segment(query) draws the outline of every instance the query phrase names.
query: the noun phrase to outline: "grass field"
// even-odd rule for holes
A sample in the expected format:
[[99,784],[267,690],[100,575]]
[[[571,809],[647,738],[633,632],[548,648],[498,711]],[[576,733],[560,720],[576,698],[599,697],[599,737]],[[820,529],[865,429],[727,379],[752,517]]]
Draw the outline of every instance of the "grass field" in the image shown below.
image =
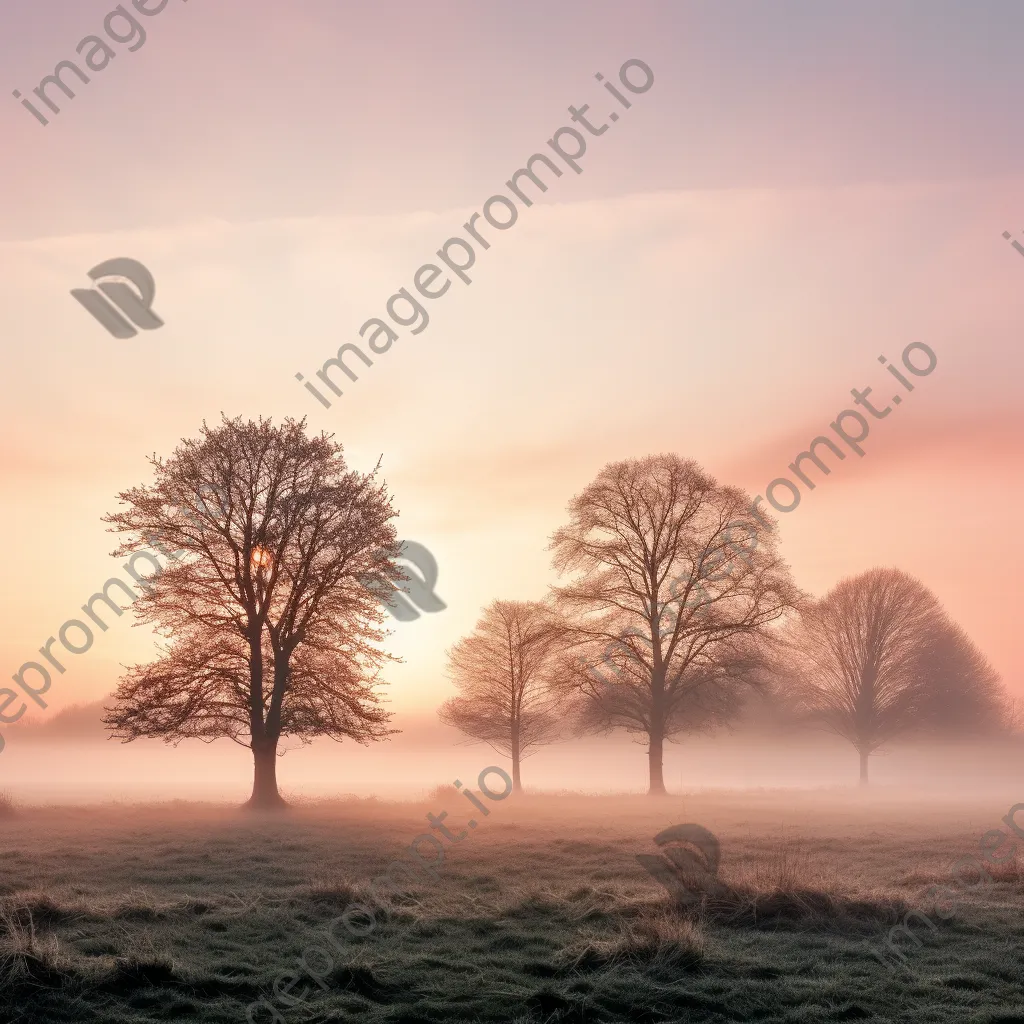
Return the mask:
[[[947,883],[953,862],[978,850],[979,836],[998,826],[1013,800],[994,798],[965,803],[852,792],[711,792],[672,798],[540,796],[509,797],[448,853],[436,881],[424,875],[394,898],[366,896],[368,883],[428,828],[425,813],[449,810],[452,830],[463,829],[472,809],[451,789],[438,792],[431,804],[390,804],[354,799],[296,807],[272,819],[210,804],[22,809],[0,820],[2,857],[0,1020],[21,1021],[245,1021],[248,1007],[255,1021],[471,1022],[850,1021],[1023,1022],[1024,855],[999,866],[991,883],[964,892],[959,912],[905,954],[917,976],[887,968],[868,952],[933,883]],[[634,858],[657,851],[651,837],[669,824],[699,822],[719,836],[725,894],[692,910],[679,909]],[[377,906],[377,929],[353,940],[338,926],[339,948],[327,943],[325,926],[363,896]],[[309,974],[275,983],[311,945],[327,948],[332,961],[308,953]]]

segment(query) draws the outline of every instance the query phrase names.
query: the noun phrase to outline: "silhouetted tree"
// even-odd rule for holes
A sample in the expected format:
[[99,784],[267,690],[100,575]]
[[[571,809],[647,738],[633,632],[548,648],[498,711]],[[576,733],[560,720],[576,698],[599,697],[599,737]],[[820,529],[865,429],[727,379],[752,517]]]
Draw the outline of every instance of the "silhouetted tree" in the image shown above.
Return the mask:
[[947,617],[937,600],[920,581],[895,568],[878,568],[839,582],[825,597],[806,606],[794,632],[796,706],[803,714],[851,742],[860,755],[860,784],[867,784],[869,756],[898,735],[914,730],[985,729],[1001,722],[1007,710],[997,676],[963,631]]
[[393,561],[398,553],[390,499],[374,476],[347,469],[340,446],[327,435],[307,436],[304,421],[285,420],[282,425],[225,418],[213,429],[204,424],[199,440],[184,440],[168,460],[151,458],[156,482],[118,495],[128,508],[105,518],[116,531],[132,535],[116,552],[125,555],[144,538],[156,536],[171,549],[172,563],[156,576],[134,608],[170,642],[156,662],[132,668],[117,689],[106,723],[124,740],[156,735],[172,743],[186,737],[233,739],[251,748],[255,762],[251,807],[280,806],[275,764],[281,738],[294,737],[305,743],[320,735],[366,742],[389,734],[373,688],[388,657],[380,648],[384,610],[367,584],[380,590],[405,577]]
[[445,702],[439,711],[441,721],[476,739],[483,740],[512,760],[513,793],[521,790],[520,762],[536,747],[554,740],[560,733],[559,698],[551,687],[551,673],[564,631],[549,608],[538,602],[497,600],[487,607],[471,634],[458,641],[448,653],[449,673],[461,693]]
[[[747,636],[718,642],[713,656],[695,658],[677,673],[665,696],[669,725],[665,732],[665,739],[681,734],[707,733],[734,722],[744,711],[751,697],[770,694],[771,681],[769,652],[772,640]],[[572,708],[571,723],[576,733],[604,733],[621,728],[641,736],[650,745],[651,694],[650,668],[623,644],[606,647],[604,658],[597,664],[573,651],[560,659],[557,687],[578,697]],[[646,641],[634,632],[641,644]]]
[[922,653],[918,666],[923,689],[920,727],[927,732],[953,736],[992,735],[1012,729],[1015,710],[1011,699],[1002,684],[998,674],[963,628],[946,617],[934,641]]
[[579,574],[573,583],[555,588],[558,603],[570,624],[575,653],[562,678],[582,699],[581,723],[593,729],[621,728],[644,736],[648,745],[650,794],[664,794],[663,753],[665,739],[725,721],[739,709],[741,690],[755,682],[770,635],[767,627],[793,607],[800,596],[782,559],[777,555],[774,521],[752,519],[749,498],[739,489],[721,486],[694,462],[669,454],[609,464],[569,505],[571,521],[551,538],[556,570]]

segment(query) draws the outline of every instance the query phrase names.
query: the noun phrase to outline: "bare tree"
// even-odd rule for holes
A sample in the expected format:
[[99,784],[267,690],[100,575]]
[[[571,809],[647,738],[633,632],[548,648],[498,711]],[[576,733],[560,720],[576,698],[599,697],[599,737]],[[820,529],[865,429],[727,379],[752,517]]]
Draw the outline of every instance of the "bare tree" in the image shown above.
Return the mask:
[[367,584],[380,590],[405,577],[393,561],[398,553],[390,499],[374,476],[347,469],[340,446],[327,435],[306,436],[305,422],[225,419],[215,428],[204,424],[199,440],[183,441],[168,460],[151,458],[156,482],[121,493],[126,509],[105,518],[116,531],[130,535],[117,552],[125,555],[143,538],[157,536],[173,548],[176,561],[161,572],[135,606],[142,622],[152,623],[164,637],[175,637],[155,663],[133,668],[120,685],[106,723],[124,740],[156,735],[173,742],[187,736],[230,738],[251,748],[255,762],[251,806],[280,806],[275,769],[279,743],[287,735],[306,742],[319,735],[368,741],[388,734],[373,688],[388,657],[380,648],[384,611]]
[[559,573],[576,572],[575,581],[555,589],[557,602],[570,622],[576,667],[567,671],[564,684],[583,698],[583,722],[596,729],[620,728],[646,737],[651,795],[664,794],[663,761],[664,742],[681,732],[710,727],[727,719],[739,709],[744,689],[755,681],[761,647],[770,641],[769,627],[800,600],[787,566],[776,552],[775,523],[762,517],[751,520],[750,499],[739,489],[721,486],[694,462],[667,454],[609,464],[569,505],[571,522],[553,535],[554,564]]
[[[160,737],[176,743],[185,738],[197,738],[208,742],[225,737],[250,747],[251,733],[250,649],[238,635],[218,633],[200,624],[193,624],[161,649],[161,657],[154,663],[132,666],[116,692],[116,709],[107,709],[107,722],[116,737],[126,741],[142,736]],[[368,676],[356,653],[341,642],[331,655],[304,645],[291,658],[287,700],[282,703],[281,736],[296,736],[306,742],[313,736],[347,737],[361,742],[384,737],[392,732],[385,727],[390,714],[377,706],[381,699],[374,689],[376,678]],[[271,640],[263,639],[263,662],[273,664]]]
[[798,710],[849,741],[860,754],[860,784],[867,784],[869,756],[895,737],[913,730],[947,729],[959,719],[960,727],[989,725],[1003,720],[1007,709],[995,673],[960,628],[950,621],[933,595],[921,582],[896,568],[877,568],[840,582],[823,598],[806,606],[794,633],[794,649],[797,655],[795,693]]
[[486,609],[471,634],[458,641],[448,653],[449,673],[461,693],[445,702],[439,711],[441,721],[476,739],[483,740],[512,760],[513,793],[521,791],[520,761],[536,748],[557,738],[562,724],[558,714],[559,699],[551,687],[551,673],[564,631],[549,609],[539,602],[497,600]]
[[[755,694],[768,695],[771,681],[768,653],[773,643],[769,640],[757,641],[750,637],[717,643],[713,657],[695,658],[674,677],[675,686],[666,688],[667,726],[665,740],[680,734],[708,733],[735,722]],[[576,734],[604,733],[621,728],[637,735],[650,746],[651,697],[651,669],[624,644],[608,645],[596,664],[593,644],[583,644],[592,651],[589,658],[578,653],[579,647],[561,658],[557,689],[575,697],[570,720]],[[646,639],[625,627],[621,636],[633,636],[646,645]]]

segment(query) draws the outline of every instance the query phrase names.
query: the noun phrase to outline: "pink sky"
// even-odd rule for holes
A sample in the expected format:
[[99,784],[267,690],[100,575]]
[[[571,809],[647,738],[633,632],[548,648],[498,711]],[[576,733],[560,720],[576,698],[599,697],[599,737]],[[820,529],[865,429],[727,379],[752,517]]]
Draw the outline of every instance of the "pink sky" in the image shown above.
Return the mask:
[[[1005,539],[1015,525],[1022,492],[1019,323],[1024,312],[1024,261],[1000,236],[1019,227],[1022,165],[1004,90],[982,73],[1004,33],[970,38],[950,65],[955,22],[917,37],[914,20],[871,4],[859,16],[805,16],[795,35],[753,7],[731,22],[709,5],[497,10],[469,4],[390,5],[390,14],[312,0],[297,4],[173,2],[147,26],[147,44],[114,60],[45,130],[12,99],[0,114],[11,158],[2,171],[8,203],[0,229],[0,326],[5,343],[2,533],[8,538],[0,656],[12,674],[119,567],[100,519],[121,489],[147,479],[145,461],[220,414],[308,415],[312,428],[336,432],[355,466],[368,469],[380,455],[401,516],[398,532],[435,552],[447,611],[395,626],[391,698],[404,707],[431,709],[449,694],[443,654],[494,597],[540,598],[554,580],[545,546],[573,496],[610,460],[672,449],[756,495],[868,385],[883,405],[899,388],[877,362],[920,340],[935,350],[939,365],[887,419],[873,423],[864,458],[849,457],[782,521],[783,548],[801,585],[815,593],[873,565],[896,565],[920,577],[978,642],[1017,693],[1024,694],[1024,647],[1014,621],[1024,557]],[[583,175],[566,174],[478,259],[469,288],[459,282],[430,306],[430,327],[397,343],[325,410],[299,386],[389,298],[564,123],[569,103],[614,109],[593,76],[635,56],[653,67],[656,84],[583,157]],[[113,3],[52,3],[44,20],[27,0],[14,0],[0,15],[9,87],[26,92],[100,25]],[[118,255],[140,259],[154,273],[161,329],[124,342],[109,337],[68,294],[95,264]],[[109,693],[121,663],[149,657],[153,639],[124,616],[52,684],[53,708]]]

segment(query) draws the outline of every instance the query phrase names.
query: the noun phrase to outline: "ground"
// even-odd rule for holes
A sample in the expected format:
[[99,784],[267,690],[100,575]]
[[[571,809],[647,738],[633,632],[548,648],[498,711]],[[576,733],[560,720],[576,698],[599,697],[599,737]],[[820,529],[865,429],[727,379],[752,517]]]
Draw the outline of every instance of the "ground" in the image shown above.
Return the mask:
[[[908,970],[890,969],[869,953],[909,909],[921,906],[928,885],[949,883],[952,864],[977,851],[981,835],[1000,825],[1013,799],[935,800],[848,791],[702,793],[673,798],[516,796],[490,804],[490,815],[449,850],[435,880],[424,874],[392,898],[367,896],[366,884],[429,828],[424,815],[445,810],[456,834],[475,812],[455,789],[445,789],[428,804],[389,804],[355,799],[304,805],[270,818],[211,804],[22,809],[0,821],[2,873],[0,1021],[32,1022],[246,1021],[324,1021],[401,1022],[801,1021],[1023,1022],[1024,854],[995,869],[993,880],[964,891],[954,919],[914,930],[924,944],[905,946]],[[668,824],[702,823],[720,840],[722,894],[684,909],[637,863],[636,853],[658,853],[652,837]],[[378,926],[365,938],[350,938],[336,921],[337,948],[328,943],[325,928],[362,895],[376,907]],[[315,945],[331,955],[307,953],[308,975],[288,979],[302,953]]]

